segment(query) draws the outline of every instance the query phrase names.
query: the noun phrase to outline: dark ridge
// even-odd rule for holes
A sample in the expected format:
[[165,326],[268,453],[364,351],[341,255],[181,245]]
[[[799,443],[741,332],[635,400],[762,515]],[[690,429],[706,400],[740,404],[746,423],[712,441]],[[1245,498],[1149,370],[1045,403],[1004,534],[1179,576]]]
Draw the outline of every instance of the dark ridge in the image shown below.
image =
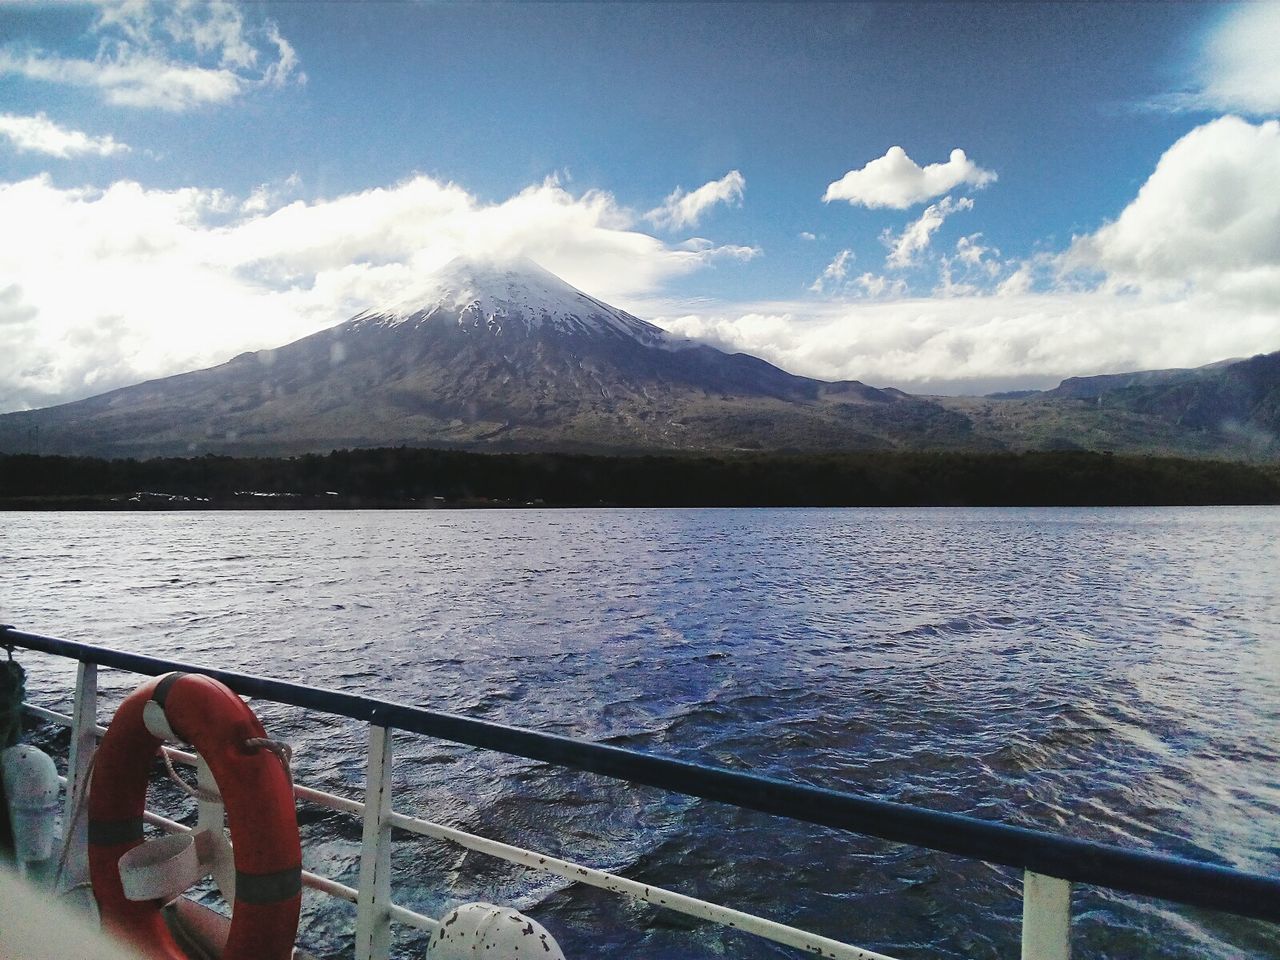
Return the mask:
[[1043,395],[1045,391],[1030,389],[1025,390],[1017,390],[996,392],[983,395],[985,399],[1007,400],[1012,399],[1021,399],[1029,397]]

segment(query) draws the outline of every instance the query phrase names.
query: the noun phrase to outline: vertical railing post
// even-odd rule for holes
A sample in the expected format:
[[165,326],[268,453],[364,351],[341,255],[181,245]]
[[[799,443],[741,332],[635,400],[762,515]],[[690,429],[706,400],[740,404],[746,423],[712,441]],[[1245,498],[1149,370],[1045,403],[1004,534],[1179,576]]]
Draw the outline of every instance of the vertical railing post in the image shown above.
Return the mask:
[[387,960],[390,949],[390,878],[391,830],[389,820],[391,808],[392,738],[389,728],[371,723],[369,729],[369,745],[356,925],[355,960]]
[[64,846],[67,850],[67,858],[61,873],[61,889],[66,890],[88,881],[87,836],[87,814],[82,809],[89,787],[89,775],[97,745],[97,664],[79,662],[78,666],[69,747],[66,790],[63,815]]
[[1021,960],[1070,960],[1070,882],[1061,879],[1025,871],[1024,876],[1024,895]]

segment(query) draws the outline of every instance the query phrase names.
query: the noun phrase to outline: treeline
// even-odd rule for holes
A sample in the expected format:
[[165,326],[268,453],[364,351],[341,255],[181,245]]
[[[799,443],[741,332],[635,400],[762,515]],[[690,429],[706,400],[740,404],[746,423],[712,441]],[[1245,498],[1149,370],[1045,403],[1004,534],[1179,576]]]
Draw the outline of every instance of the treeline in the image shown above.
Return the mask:
[[1067,452],[1009,454],[880,452],[824,455],[660,456],[620,457],[550,454],[483,454],[413,448],[346,450],[288,458],[205,457],[137,460],[21,455],[0,456],[0,508],[166,508],[528,505],[713,506],[1100,505],[1175,505],[1280,503],[1280,476],[1268,469],[1241,463]]

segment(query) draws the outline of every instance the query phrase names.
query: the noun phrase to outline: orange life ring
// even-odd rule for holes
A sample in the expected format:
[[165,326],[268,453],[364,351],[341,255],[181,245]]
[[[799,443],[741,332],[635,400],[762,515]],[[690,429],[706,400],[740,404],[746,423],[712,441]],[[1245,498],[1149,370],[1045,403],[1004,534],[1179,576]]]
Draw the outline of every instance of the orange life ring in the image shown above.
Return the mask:
[[171,730],[196,749],[210,768],[222,796],[234,848],[236,883],[230,931],[221,960],[289,960],[295,943],[301,902],[301,851],[292,787],[283,763],[269,750],[245,742],[266,736],[260,721],[238,696],[217,680],[197,674],[170,673],[142,684],[121,703],[98,749],[90,787],[88,829],[90,878],[105,929],[159,960],[187,960],[165,925],[159,901],[132,902],[124,894],[119,865],[120,856],[143,842],[143,814],[152,762],[162,741],[143,722],[148,701],[158,703]]

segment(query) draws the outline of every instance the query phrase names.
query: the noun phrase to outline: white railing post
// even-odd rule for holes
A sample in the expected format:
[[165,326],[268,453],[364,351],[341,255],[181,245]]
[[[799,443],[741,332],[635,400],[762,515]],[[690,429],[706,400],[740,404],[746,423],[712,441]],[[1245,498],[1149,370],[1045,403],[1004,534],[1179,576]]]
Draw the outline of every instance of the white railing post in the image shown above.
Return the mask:
[[1070,960],[1070,882],[1061,879],[1025,871],[1024,876],[1024,895],[1021,960]]
[[89,786],[89,774],[97,743],[96,729],[97,719],[97,664],[79,662],[78,666],[69,747],[66,790],[63,814],[64,845],[68,844],[66,861],[61,873],[61,888],[66,890],[88,881],[87,836],[87,814],[81,808],[85,802]]
[[392,736],[388,728],[371,723],[369,729],[369,745],[356,925],[355,960],[387,960],[390,949],[390,882],[391,828],[389,819],[391,811]]

